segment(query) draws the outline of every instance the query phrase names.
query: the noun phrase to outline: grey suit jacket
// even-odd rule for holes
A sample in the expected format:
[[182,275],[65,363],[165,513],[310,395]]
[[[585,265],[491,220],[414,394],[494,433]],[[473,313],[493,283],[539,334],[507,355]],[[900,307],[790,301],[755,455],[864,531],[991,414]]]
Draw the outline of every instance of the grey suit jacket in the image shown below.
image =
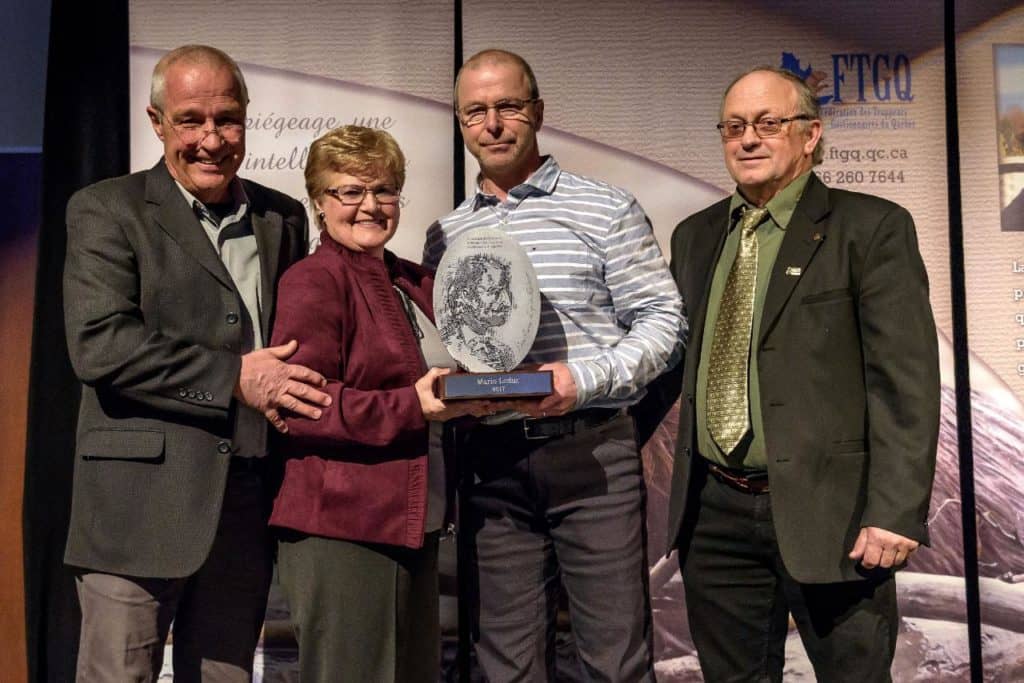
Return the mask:
[[[858,579],[863,570],[847,557],[862,526],[877,526],[927,543],[926,523],[936,456],[940,399],[937,338],[929,301],[927,275],[919,253],[912,217],[902,208],[882,198],[828,188],[812,175],[790,222],[770,277],[756,347],[773,517],[781,555],[789,572],[799,581],[811,583]],[[728,198],[681,222],[673,234],[671,269],[689,310],[692,334],[685,361],[680,421],[669,513],[669,548],[678,546],[683,562],[697,503],[696,487],[703,477],[703,459],[696,456],[694,401],[708,290],[729,224]]]
[[[229,464],[236,403],[231,396],[239,374],[243,340],[242,301],[231,279],[194,214],[161,161],[150,170],[97,183],[74,194],[67,208],[68,242],[64,276],[64,303],[68,346],[73,367],[83,386],[78,425],[71,519],[65,561],[74,566],[144,577],[180,577],[195,572],[209,554],[218,521]],[[251,205],[251,219],[258,246],[262,275],[262,326],[270,334],[278,277],[289,265],[306,254],[307,220],[300,202],[252,182],[242,181]]]

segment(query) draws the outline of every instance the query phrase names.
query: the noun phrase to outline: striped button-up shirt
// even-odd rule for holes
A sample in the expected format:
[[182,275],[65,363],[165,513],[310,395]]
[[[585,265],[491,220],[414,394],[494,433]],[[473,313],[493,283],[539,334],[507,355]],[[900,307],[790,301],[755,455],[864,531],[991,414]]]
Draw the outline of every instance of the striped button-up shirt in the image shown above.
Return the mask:
[[561,170],[553,158],[547,156],[541,166],[523,183],[511,189],[505,201],[479,191],[428,229],[423,264],[436,269],[447,246],[475,227],[491,227],[503,230],[525,250],[536,272],[543,300],[538,333],[525,363],[563,362],[568,366],[578,391],[576,407],[624,407],[642,399],[647,384],[680,359],[686,327],[681,299],[656,242],[649,221],[634,197],[624,190]]

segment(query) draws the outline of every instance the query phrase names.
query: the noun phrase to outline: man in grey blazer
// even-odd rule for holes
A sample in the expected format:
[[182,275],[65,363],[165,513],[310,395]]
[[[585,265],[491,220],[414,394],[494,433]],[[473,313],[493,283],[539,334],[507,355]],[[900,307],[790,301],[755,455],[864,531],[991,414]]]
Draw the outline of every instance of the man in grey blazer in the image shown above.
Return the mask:
[[150,170],[97,183],[74,194],[67,208],[68,244],[64,278],[65,317],[71,362],[83,385],[77,436],[72,512],[65,561],[75,567],[83,616],[77,676],[80,681],[157,680],[169,627],[173,619],[175,681],[249,681],[271,575],[271,547],[266,528],[266,482],[267,420],[283,431],[280,409],[316,419],[330,400],[320,389],[325,379],[309,369],[286,363],[296,344],[268,348],[277,280],[284,269],[307,253],[307,221],[302,205],[290,197],[235,176],[245,154],[246,85],[237,64],[224,52],[205,46],[184,46],[165,55],[154,69],[148,114],[165,156]]
[[679,548],[690,627],[707,681],[781,681],[788,619],[791,612],[819,681],[887,681],[899,627],[893,574],[928,536],[926,524],[938,438],[939,390],[937,343],[925,273],[910,214],[882,198],[828,188],[810,171],[821,160],[821,125],[815,93],[791,73],[760,67],[738,78],[725,92],[720,127],[726,166],[738,186],[735,194],[680,223],[672,238],[672,271],[689,310],[692,334],[685,360],[681,417],[670,505],[670,546]]

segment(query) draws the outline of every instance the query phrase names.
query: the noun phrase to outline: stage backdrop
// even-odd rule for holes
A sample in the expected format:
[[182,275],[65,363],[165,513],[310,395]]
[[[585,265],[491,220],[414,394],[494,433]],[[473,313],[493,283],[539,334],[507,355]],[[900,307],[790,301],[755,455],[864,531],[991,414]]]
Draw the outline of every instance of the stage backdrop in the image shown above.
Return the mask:
[[[610,2],[576,3],[572,21],[566,21],[566,4],[508,6],[497,1],[466,4],[465,49],[467,55],[494,42],[493,26],[500,22],[505,28],[498,44],[522,53],[536,71],[546,103],[542,145],[568,167],[621,184],[633,192],[648,210],[663,250],[677,221],[734,189],[723,165],[720,139],[715,129],[722,91],[736,74],[759,63],[787,68],[816,83],[825,121],[826,160],[817,173],[830,185],[884,196],[905,205],[916,218],[922,251],[932,283],[932,298],[943,350],[943,425],[932,519],[934,546],[919,553],[899,581],[903,617],[894,674],[901,681],[933,673],[952,677],[964,673],[968,661],[963,596],[958,467],[953,396],[944,135],[945,116],[941,7],[938,3],[898,6],[882,2],[837,5],[824,12],[821,3],[643,3],[644,12]],[[652,577],[659,678],[669,681],[699,680],[695,652],[686,627],[681,581],[674,562],[660,560],[674,432],[668,428],[647,450]],[[787,676],[813,678],[809,664],[794,631],[787,647]],[[660,167],[656,180],[632,174],[624,158]]]
[[[564,167],[628,188],[645,206],[664,250],[676,222],[732,191],[715,127],[722,90],[736,74],[759,63],[787,67],[815,84],[824,111],[826,155],[817,173],[830,185],[880,195],[905,205],[915,217],[922,252],[929,272],[942,357],[943,405],[938,469],[931,513],[932,547],[920,551],[898,579],[902,619],[894,676],[898,680],[967,680],[968,657],[954,389],[946,176],[943,23],[941,3],[841,2],[613,2],[609,0],[510,3],[476,0],[461,7],[462,34],[453,35],[456,8],[451,2],[319,3],[303,0],[283,5],[246,0],[227,3],[237,29],[225,33],[218,22],[197,20],[210,15],[206,2],[175,0],[173,15],[194,20],[169,22],[167,3],[131,1],[132,109],[132,166],[135,171],[154,164],[160,151],[144,114],[150,72],[163,50],[188,42],[206,42],[224,49],[240,61],[251,89],[249,150],[242,174],[305,199],[301,170],[308,142],[335,124],[357,122],[384,128],[394,135],[410,159],[402,224],[392,246],[401,255],[418,260],[426,225],[452,207],[453,186],[461,182],[471,193],[476,167],[467,155],[465,177],[455,177],[450,100],[457,37],[466,56],[488,46],[519,52],[533,65],[546,106],[541,151],[554,154]],[[1000,219],[1021,186],[1024,158],[1009,132],[1024,133],[1021,86],[1024,81],[1024,8],[996,0],[974,3],[960,25],[958,60],[971,357],[985,668],[993,681],[1020,678],[1024,596],[1017,581],[1024,572],[1021,455],[1024,407],[1024,232]],[[655,612],[658,675],[665,681],[700,681],[682,602],[682,588],[674,558],[662,558],[676,414],[671,414],[644,455],[649,488],[651,586]],[[795,680],[811,680],[810,667],[794,633],[787,649],[787,674]],[[267,650],[265,680],[282,680],[295,663]],[[277,600],[269,613],[272,634],[286,622],[285,607]]]
[[[397,139],[408,160],[407,182],[403,192],[401,225],[389,248],[419,261],[425,225],[451,208],[453,195],[451,85],[453,78],[453,3],[449,0],[386,0],[370,3],[322,3],[307,0],[284,4],[239,0],[221,5],[222,11],[230,11],[236,28],[227,36],[217,21],[166,22],[167,2],[132,0],[130,18],[131,40],[131,108],[136,115],[131,129],[133,170],[148,168],[160,158],[161,148],[145,114],[151,69],[166,50],[189,42],[216,45],[240,62],[249,90],[247,155],[239,174],[291,194],[308,205],[303,178],[305,155],[312,140],[334,127],[352,123],[385,129]],[[209,3],[198,0],[174,0],[174,11],[181,16],[203,17],[209,10]]]
[[[1024,655],[1020,655],[1020,635],[1024,626],[1024,444],[1024,191],[1024,4],[959,36],[957,50],[966,297],[970,354],[979,585],[986,676],[1002,674],[1002,680],[1024,680]],[[1005,648],[1013,642],[1015,650]]]

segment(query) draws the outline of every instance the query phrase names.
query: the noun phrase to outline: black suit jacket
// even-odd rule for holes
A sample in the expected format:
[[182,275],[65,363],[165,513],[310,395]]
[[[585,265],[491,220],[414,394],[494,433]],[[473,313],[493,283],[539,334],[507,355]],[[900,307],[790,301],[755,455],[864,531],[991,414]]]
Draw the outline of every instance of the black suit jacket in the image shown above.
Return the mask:
[[[812,175],[791,219],[771,274],[754,352],[758,354],[760,391],[773,515],[781,556],[789,572],[800,582],[832,582],[859,578],[863,570],[847,558],[861,527],[874,525],[927,543],[926,522],[936,455],[940,396],[936,332],[929,302],[927,278],[910,215],[902,207],[878,197],[828,188]],[[678,224],[672,239],[672,272],[690,312],[691,336],[687,350],[669,518],[669,547],[678,545],[683,562],[698,499],[694,491],[703,474],[703,459],[696,456],[695,389],[709,287],[729,226],[728,198]]]
[[[67,208],[68,244],[64,276],[64,303],[68,346],[73,367],[83,384],[77,435],[72,511],[65,562],[81,567],[145,577],[180,577],[195,572],[208,555],[218,522],[229,462],[236,403],[231,396],[239,374],[243,346],[242,299],[198,220],[161,161],[150,170],[97,183],[74,194]],[[262,270],[262,327],[270,334],[278,278],[284,269],[307,253],[307,220],[302,205],[290,197],[244,180]]]

